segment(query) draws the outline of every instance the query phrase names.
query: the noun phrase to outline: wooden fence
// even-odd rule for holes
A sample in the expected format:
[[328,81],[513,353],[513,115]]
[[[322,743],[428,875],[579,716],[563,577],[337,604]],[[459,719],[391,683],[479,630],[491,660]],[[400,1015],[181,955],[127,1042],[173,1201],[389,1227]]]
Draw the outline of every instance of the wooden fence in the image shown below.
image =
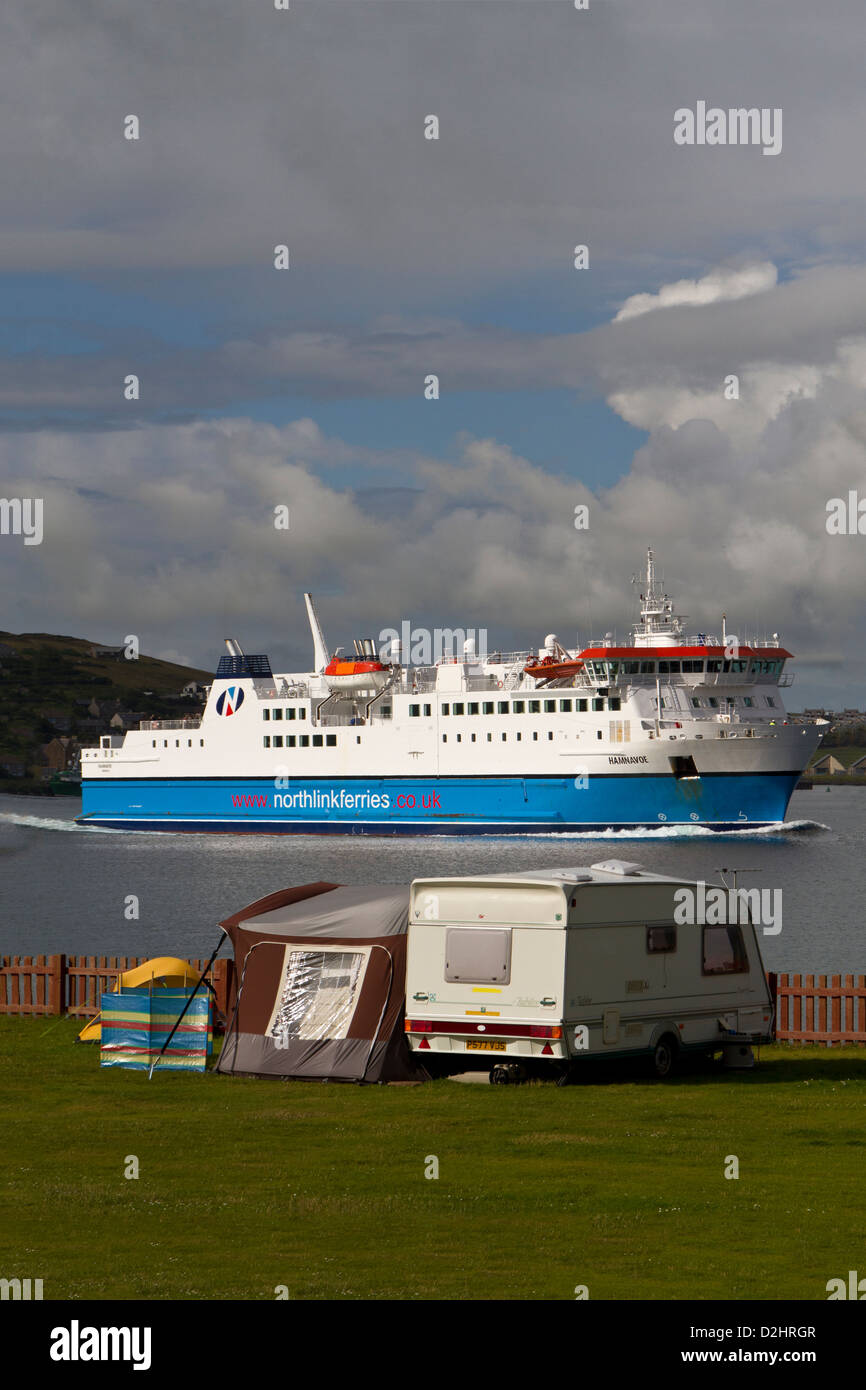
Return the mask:
[[[41,955],[34,957],[0,957],[0,1015],[69,1015],[85,1019],[98,1013],[101,993],[113,990],[118,974],[144,963],[147,957],[112,958],[91,956]],[[776,1003],[776,1036],[779,1042],[833,1044],[866,1043],[866,975],[793,975],[770,973],[768,978]],[[231,1006],[234,964],[228,957],[216,961],[209,977],[214,989],[216,1009],[226,1019]],[[193,960],[189,963],[200,973],[206,962]]]
[[[126,957],[67,956],[59,955],[27,957],[0,957],[0,1014],[33,1015],[53,1015],[66,1014],[84,1019],[99,1013],[101,993],[113,991],[119,974],[145,963],[148,957]],[[232,960],[223,958],[216,961],[208,978],[214,989],[216,1011],[227,1017],[234,965]],[[191,960],[189,964],[199,973],[205,968],[206,961]]]
[[771,987],[775,984],[776,1008],[776,1036],[779,1041],[826,1044],[866,1043],[866,976],[777,974],[770,976]]

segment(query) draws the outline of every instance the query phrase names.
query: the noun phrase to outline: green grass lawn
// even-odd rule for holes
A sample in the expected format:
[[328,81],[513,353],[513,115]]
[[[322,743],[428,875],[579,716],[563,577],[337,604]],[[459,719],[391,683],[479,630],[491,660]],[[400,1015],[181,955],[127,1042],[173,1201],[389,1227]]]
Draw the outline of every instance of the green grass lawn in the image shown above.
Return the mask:
[[[590,1299],[826,1299],[826,1280],[866,1266],[866,1050],[771,1047],[754,1073],[692,1072],[659,1084],[616,1067],[572,1087],[467,1085],[445,1080],[423,1086],[372,1087],[169,1074],[100,1069],[98,1047],[74,1044],[79,1025],[70,1020],[2,1018],[0,1022],[0,1174],[0,1277],[43,1278],[45,1298],[272,1299],[281,1284],[293,1299],[573,1299],[575,1285],[588,1285]],[[724,1178],[726,1155],[739,1157],[740,1179]],[[128,1154],[139,1158],[139,1180],[123,1177]],[[439,1180],[424,1177],[428,1155],[439,1158]]]

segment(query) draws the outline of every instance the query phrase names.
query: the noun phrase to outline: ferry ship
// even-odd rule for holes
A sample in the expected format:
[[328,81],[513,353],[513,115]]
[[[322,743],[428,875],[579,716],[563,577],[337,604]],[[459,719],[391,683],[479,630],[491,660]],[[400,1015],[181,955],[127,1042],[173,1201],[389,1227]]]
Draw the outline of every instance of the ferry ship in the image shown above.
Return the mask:
[[618,646],[612,633],[584,648],[566,649],[552,633],[536,653],[477,653],[473,639],[428,666],[405,663],[399,641],[380,653],[371,639],[355,642],[354,658],[328,652],[310,594],[305,597],[314,645],[313,671],[275,675],[266,655],[248,655],[229,638],[200,718],[142,723],[138,730],[104,736],[81,756],[83,808],[79,823],[117,829],[278,833],[490,835],[625,831],[698,825],[722,832],[783,822],[792,791],[823,735],[820,726],[788,723],[781,692],[794,678],[785,668],[791,655],[774,637],[741,645],[728,633],[688,635],[656,576],[651,549],[632,643]]

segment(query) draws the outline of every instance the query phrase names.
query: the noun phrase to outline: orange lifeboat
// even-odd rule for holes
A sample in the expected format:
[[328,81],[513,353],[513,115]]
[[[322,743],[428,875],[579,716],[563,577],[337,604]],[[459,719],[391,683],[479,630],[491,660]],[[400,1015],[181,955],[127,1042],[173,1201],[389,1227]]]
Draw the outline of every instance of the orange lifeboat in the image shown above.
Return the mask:
[[570,658],[562,659],[552,655],[548,655],[543,658],[528,663],[524,668],[525,673],[544,683],[565,678],[572,678],[582,670],[584,664],[582,660]]
[[322,673],[331,690],[380,690],[388,684],[393,674],[393,667],[380,661],[376,656],[372,642],[368,640],[363,646],[356,641],[356,652],[354,658],[343,658],[338,650],[325,667]]

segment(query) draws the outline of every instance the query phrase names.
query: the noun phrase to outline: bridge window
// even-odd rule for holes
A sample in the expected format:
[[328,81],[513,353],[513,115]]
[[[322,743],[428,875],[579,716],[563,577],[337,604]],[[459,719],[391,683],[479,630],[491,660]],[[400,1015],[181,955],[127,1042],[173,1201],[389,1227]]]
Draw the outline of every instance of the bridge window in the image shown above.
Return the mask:
[[717,697],[709,697],[709,706],[712,708],[718,708],[719,703]]
[[640,666],[640,674],[655,674],[656,668],[656,663],[653,661],[641,661]]
[[745,697],[743,702],[746,707],[753,707],[754,701],[752,697]]
[[706,664],[707,674],[715,673],[721,672],[722,664],[720,660],[708,660]]
[[775,698],[768,696],[766,698],[766,702],[769,707],[775,708]]
[[640,664],[638,661],[626,661],[622,663],[622,670],[624,674],[629,675],[639,674]]
[[682,672],[685,673],[699,674],[703,673],[703,662],[696,660],[684,660],[682,663]]
[[672,660],[670,661],[659,661],[658,666],[659,674],[681,674],[681,662]]

